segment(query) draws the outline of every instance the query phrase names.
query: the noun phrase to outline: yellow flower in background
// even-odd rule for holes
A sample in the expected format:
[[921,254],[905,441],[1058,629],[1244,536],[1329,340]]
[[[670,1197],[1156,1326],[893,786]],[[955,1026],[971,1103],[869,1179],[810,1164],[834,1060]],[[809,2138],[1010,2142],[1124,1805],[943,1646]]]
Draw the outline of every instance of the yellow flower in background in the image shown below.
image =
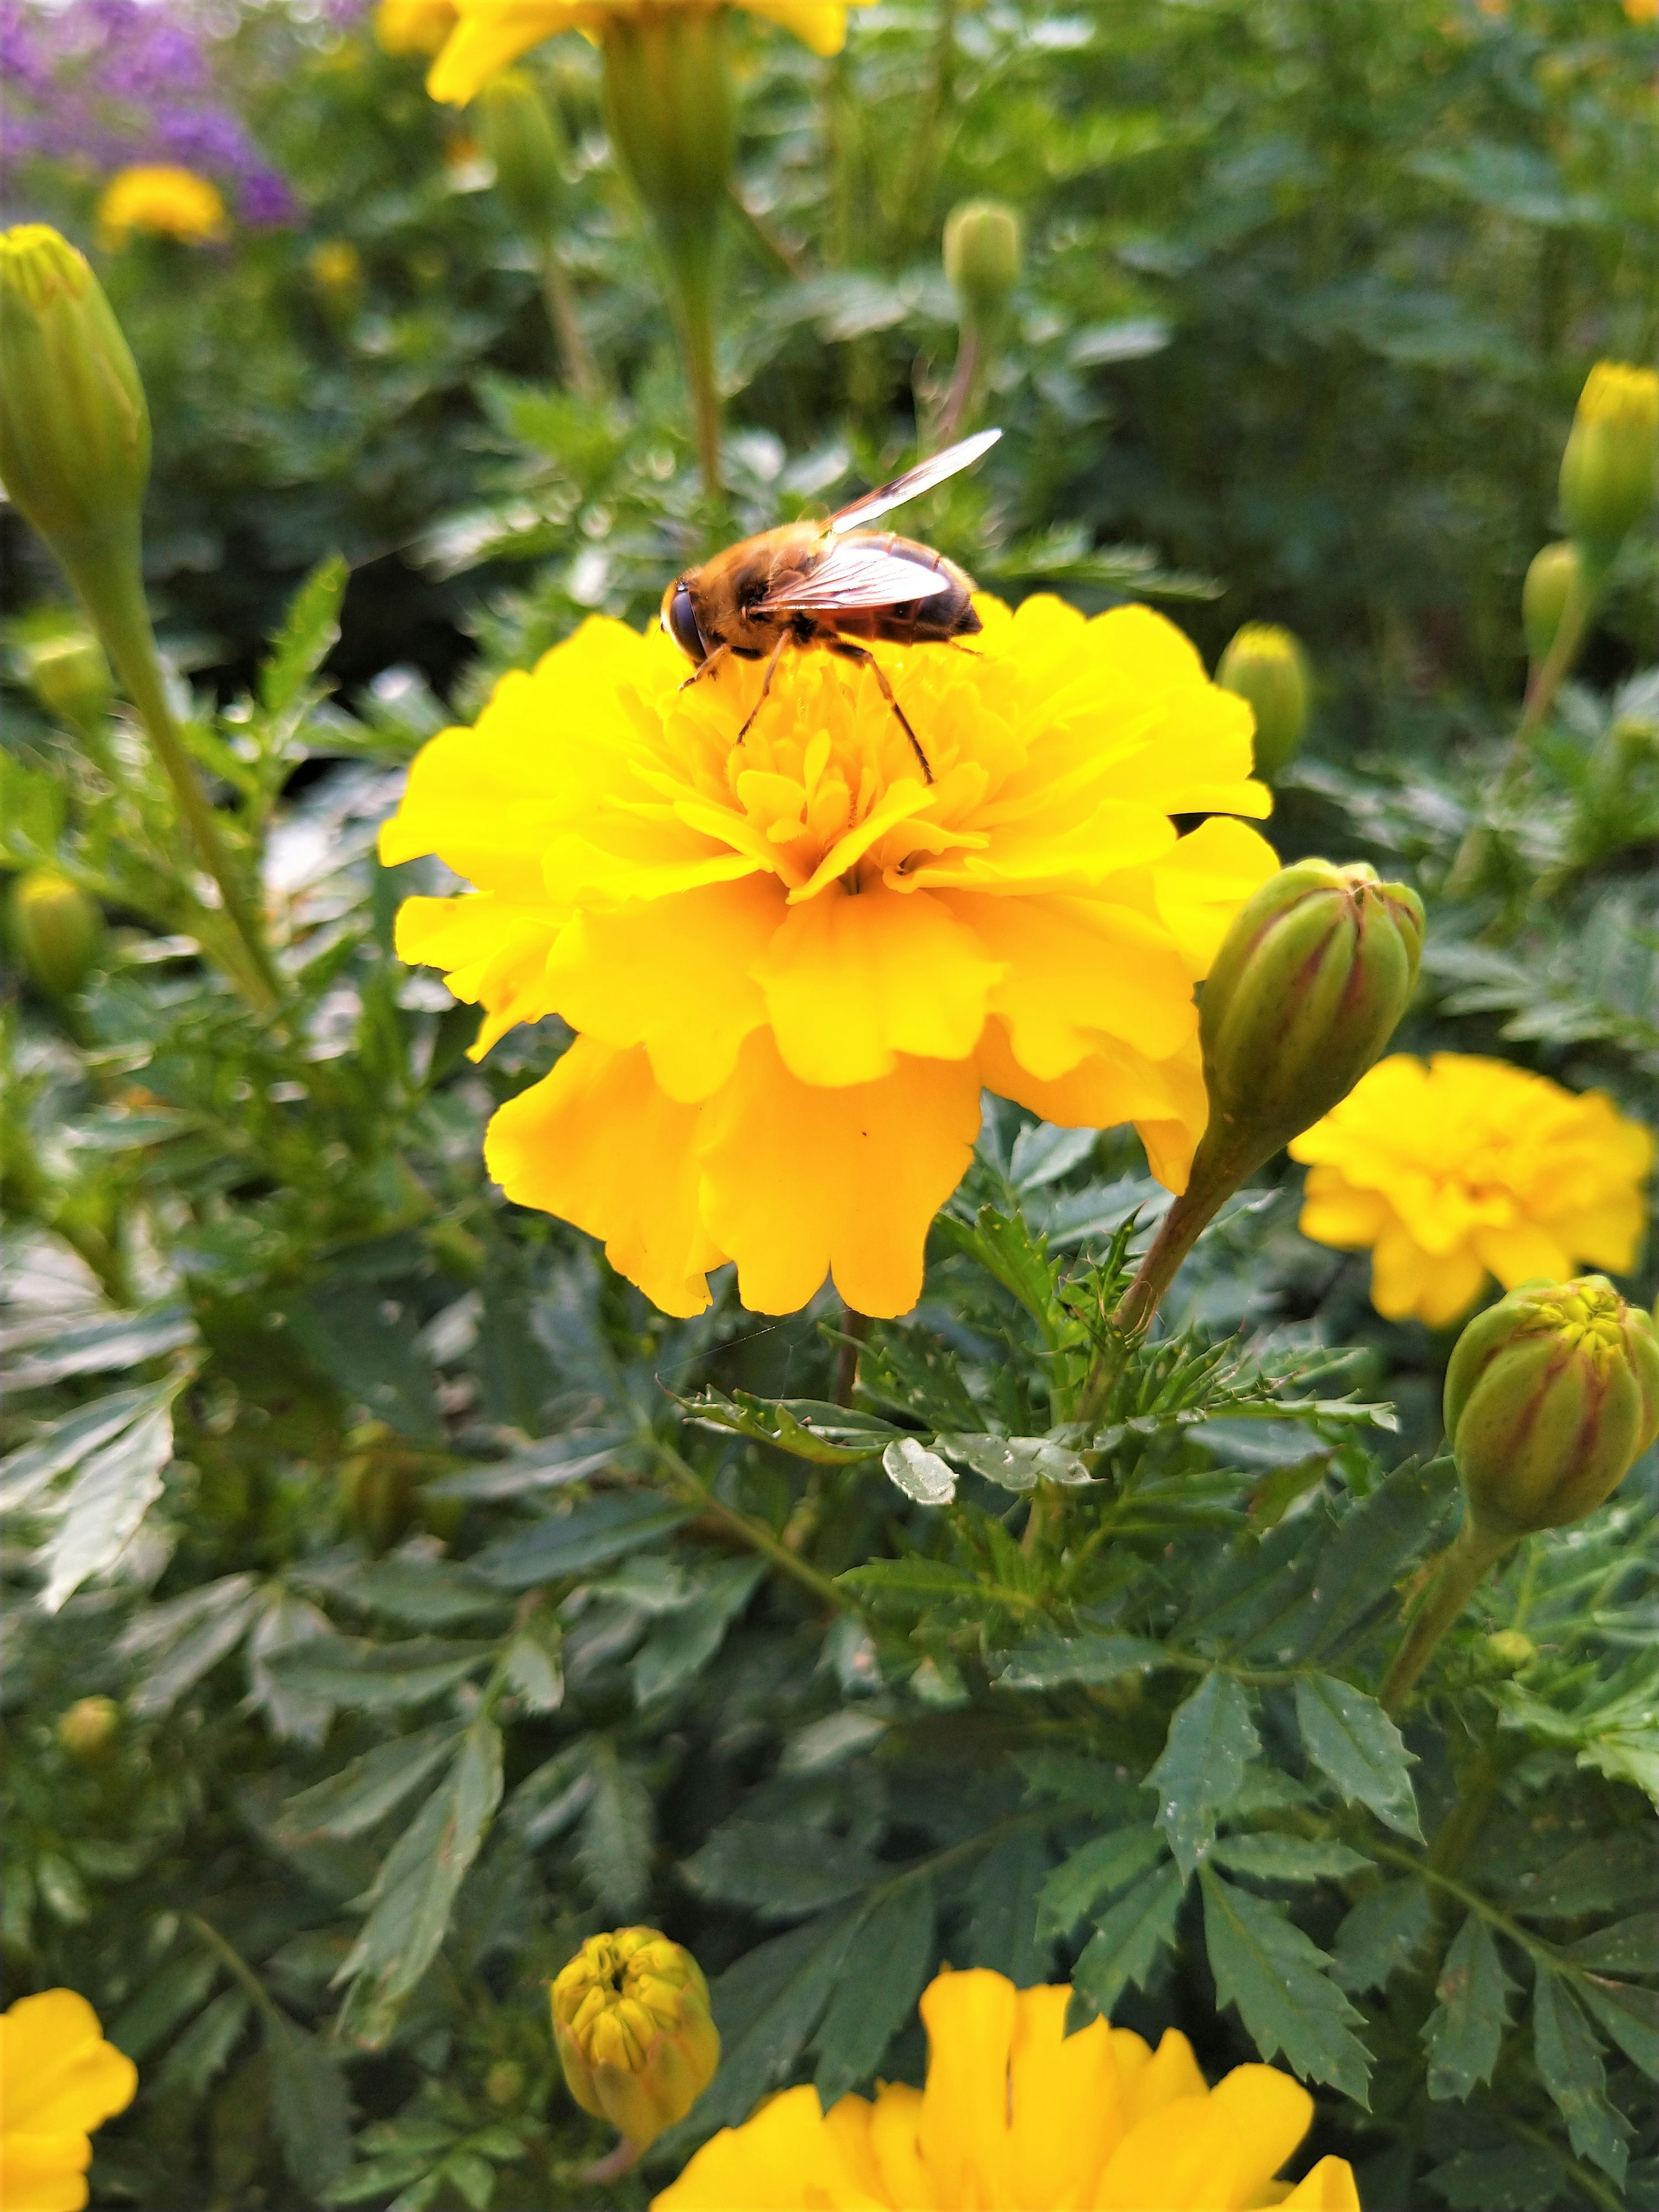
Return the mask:
[[455,27],[459,12],[455,0],[380,0],[374,17],[374,37],[385,52],[394,55],[437,55]]
[[[529,672],[505,676],[475,729],[447,730],[424,747],[380,848],[387,866],[436,852],[478,895],[407,901],[398,922],[401,957],[443,968],[454,994],[488,1010],[475,1054],[516,1024],[557,1012],[580,1034],[552,1073],[498,1111],[485,1139],[488,1167],[513,1200],[562,1215],[605,1241],[609,1260],[670,1314],[695,1314],[708,1303],[707,1270],[735,1259],[744,1304],[766,1313],[799,1309],[831,1274],[848,1305],[878,1316],[906,1312],[920,1294],[927,1227],[969,1163],[982,1085],[1067,1126],[1137,1125],[1158,1176],[1180,1189],[1206,1117],[1194,994],[1239,905],[1277,866],[1270,846],[1229,814],[1266,815],[1270,797],[1250,776],[1249,708],[1209,682],[1193,646],[1161,616],[1132,606],[1091,620],[1042,596],[1015,612],[984,597],[974,650],[876,648],[932,765],[931,784],[870,672],[817,650],[787,652],[751,728],[763,672],[735,659],[695,684],[669,638],[595,617]],[[1188,811],[1213,817],[1182,837],[1170,817]]]
[[1659,22],[1659,0],[1623,0],[1624,12],[1630,21],[1636,24]]
[[185,168],[166,165],[132,167],[118,173],[106,187],[98,203],[97,221],[101,245],[112,250],[125,245],[135,231],[168,235],[191,244],[214,243],[228,235],[228,225],[222,198],[213,183]]
[[19,1999],[0,2018],[0,2204],[6,2212],[76,2212],[88,2201],[85,2173],[91,2158],[90,2132],[129,2105],[137,2087],[137,2072],[131,2061],[103,2039],[98,2017],[84,1998],[65,1988]]
[[[720,0],[453,0],[458,22],[427,81],[432,98],[458,105],[466,105],[489,77],[555,33],[574,29],[599,34],[608,21],[682,9],[714,13]],[[781,24],[818,55],[834,55],[844,44],[848,7],[869,4],[869,0],[735,0],[744,11]]]
[[653,2212],[877,2212],[920,2207],[940,2212],[1229,2212],[1282,2203],[1308,2212],[1358,2212],[1359,2201],[1347,2162],[1326,2157],[1293,2189],[1272,2179],[1304,2137],[1313,2115],[1312,2098],[1291,2077],[1261,2064],[1241,2065],[1210,2089],[1183,2034],[1170,2030],[1154,2054],[1140,2036],[1097,2020],[1073,2036],[1064,2034],[1071,1990],[1064,1984],[1018,1990],[1000,1974],[975,1970],[939,1974],[920,2001],[930,2044],[926,2089],[880,2084],[873,2102],[849,2094],[823,2115],[815,2089],[794,2087],[766,2102],[744,2126],[719,2132],[693,2158],[678,2181],[653,2199]]
[[1636,1262],[1644,1224],[1641,1190],[1655,1158],[1653,1136],[1600,1093],[1577,1094],[1501,1060],[1439,1053],[1427,1063],[1405,1054],[1379,1061],[1332,1113],[1290,1144],[1291,1157],[1310,1165],[1300,1227],[1312,1239],[1342,1249],[1372,1248],[1372,1303],[1382,1316],[1444,1327],[1465,1314],[1492,1276],[1507,1290],[1531,1279],[1569,1279],[1583,1263],[1623,1273]]

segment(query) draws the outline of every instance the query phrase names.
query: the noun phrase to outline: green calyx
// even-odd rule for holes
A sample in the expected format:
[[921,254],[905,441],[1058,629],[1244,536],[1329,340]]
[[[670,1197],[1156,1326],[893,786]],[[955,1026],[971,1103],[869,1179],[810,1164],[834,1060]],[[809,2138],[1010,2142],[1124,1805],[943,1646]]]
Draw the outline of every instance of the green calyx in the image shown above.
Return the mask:
[[484,142],[495,170],[497,188],[520,231],[534,240],[544,240],[556,231],[564,200],[563,144],[550,106],[535,81],[523,70],[508,69],[491,78],[478,96],[477,106]]
[[999,200],[980,199],[959,204],[946,218],[943,240],[943,258],[946,276],[962,304],[964,320],[984,324],[997,318],[1018,278],[1023,255],[1022,228],[1015,210]]
[[1243,626],[1226,647],[1216,672],[1216,684],[1247,701],[1255,718],[1255,763],[1258,774],[1270,778],[1287,764],[1300,745],[1308,717],[1310,683],[1305,654],[1293,634],[1277,625],[1252,623]]

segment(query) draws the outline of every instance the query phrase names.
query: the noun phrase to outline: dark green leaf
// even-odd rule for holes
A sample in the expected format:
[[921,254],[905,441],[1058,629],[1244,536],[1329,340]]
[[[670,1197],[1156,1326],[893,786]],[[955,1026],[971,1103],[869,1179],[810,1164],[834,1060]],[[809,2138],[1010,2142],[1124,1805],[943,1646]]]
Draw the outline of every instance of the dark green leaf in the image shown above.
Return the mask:
[[1155,1824],[1164,1830],[1182,1875],[1189,1877],[1213,1839],[1217,1819],[1243,1783],[1247,1765],[1259,1755],[1261,1747],[1245,1692],[1231,1676],[1212,1671],[1174,1713],[1163,1755],[1146,1778],[1146,1787],[1157,1790],[1160,1801]]
[[702,1895],[747,1906],[765,1918],[787,1918],[813,1912],[866,1889],[890,1872],[860,1849],[835,1837],[799,1827],[738,1818],[719,1829],[680,1867],[683,1876]]
[[1650,2076],[1659,2078],[1659,1992],[1588,1974],[1571,1984],[1576,1994],[1635,2064]]
[[1588,1968],[1612,1973],[1659,1973],[1659,1911],[1640,1913],[1600,1931],[1571,1946],[1568,1956]]
[[836,1578],[839,1584],[860,1597],[910,1601],[907,1609],[915,1610],[930,1601],[972,1595],[981,1587],[975,1577],[948,1563],[917,1556],[892,1560],[878,1560],[846,1571]]
[[349,1281],[325,1285],[294,1302],[288,1310],[292,1337],[313,1364],[337,1386],[350,1404],[361,1404],[373,1415],[414,1442],[435,1445],[444,1440],[432,1368],[418,1344],[416,1316],[374,1283]]
[[994,1679],[1000,1688],[1021,1691],[1044,1690],[1072,1683],[1099,1686],[1160,1664],[1162,1647],[1149,1640],[1130,1636],[1088,1636],[1065,1638],[1050,1634],[1034,1638],[1012,1647]]
[[519,1590],[583,1573],[639,1548],[664,1540],[691,1516],[687,1510],[653,1492],[611,1492],[542,1523],[523,1534],[507,1537],[487,1547],[472,1563],[476,1572],[505,1589]]
[[1370,2056],[1350,2031],[1362,2018],[1325,1971],[1331,1961],[1277,1906],[1227,1883],[1206,1867],[1201,1875],[1206,1947],[1220,2003],[1234,2003],[1265,2061],[1281,2052],[1292,2070],[1304,2078],[1329,2082],[1363,2106],[1367,2105]]
[[1532,2212],[1560,2202],[1561,2168],[1559,2156],[1518,2143],[1462,2152],[1431,2171],[1426,2179],[1455,2212]]
[[656,1818],[650,1793],[635,1768],[619,1759],[608,1739],[594,1741],[588,1766],[593,1790],[582,1814],[577,1856],[586,1879],[602,1905],[621,1917],[636,1911],[647,1891]]
[[342,1838],[365,1832],[391,1812],[454,1749],[461,1733],[460,1724],[447,1723],[377,1747],[349,1763],[325,1780],[286,1801],[274,1831],[278,1841],[297,1845],[324,1835]]
[[1332,1781],[1345,1801],[1364,1802],[1391,1828],[1420,1841],[1421,1833],[1408,1766],[1413,1761],[1396,1728],[1375,1699],[1337,1678],[1323,1674],[1297,1680],[1295,1694],[1298,1724],[1307,1754]]
[[222,1992],[199,2014],[173,2046],[154,2077],[156,2089],[162,2093],[180,2092],[198,2097],[224,2067],[247,2025],[252,2001],[245,1990],[236,1986]]
[[663,2140],[670,2152],[748,2118],[759,2100],[787,2078],[805,2041],[814,2030],[845,1965],[849,1936],[857,1921],[854,1909],[845,1908],[820,1917],[744,1954],[710,1985],[711,2008],[721,2038],[721,2063],[714,2081],[694,2108],[683,2131]]
[[1651,1901],[1655,1886],[1653,1840],[1650,1832],[1625,1829],[1607,1837],[1592,1838],[1573,1848],[1546,1872],[1525,1875],[1510,1887],[1509,1899],[1516,1911],[1529,1918],[1569,1918]]
[[1115,1831],[1091,1840],[1047,1875],[1039,1898],[1038,1932],[1050,1937],[1066,1937],[1100,1900],[1115,1894],[1145,1873],[1164,1856],[1165,1842],[1153,1828],[1143,1827]]
[[1445,1457],[1422,1467],[1411,1461],[1397,1468],[1347,1513],[1315,1565],[1312,1588],[1282,1655],[1286,1662],[1327,1655],[1393,1599],[1395,1585],[1409,1566],[1432,1543],[1456,1507],[1460,1494],[1451,1460]]
[[851,1465],[879,1455],[890,1441],[905,1433],[894,1425],[866,1412],[811,1401],[770,1401],[739,1390],[728,1398],[712,1389],[681,1402],[688,1418],[703,1426],[735,1432],[774,1444],[792,1455],[823,1465]]
[[908,2023],[934,1959],[936,1905],[931,1880],[924,1876],[905,1881],[873,1905],[854,1934],[831,1999],[813,2041],[818,2061],[814,2081],[826,2112],[845,2093],[867,2082],[880,2064],[891,2039]]
[[1574,2154],[1592,2160],[1622,2184],[1628,2159],[1629,2123],[1607,2101],[1605,2069],[1596,2040],[1563,1979],[1540,1966],[1534,1991],[1534,2055],[1540,2076],[1566,2124]]
[[221,1972],[221,1961],[216,1954],[202,1948],[169,1963],[122,2009],[107,2032],[111,2042],[138,2063],[189,2014],[205,2001]]
[[1052,1946],[1038,1931],[1038,1902],[1051,1857],[1041,1829],[1028,1825],[1000,1838],[978,1862],[966,1887],[969,1914],[962,1965],[991,1968],[1024,1989],[1048,1979]]
[[349,1554],[326,1565],[308,1568],[294,1577],[302,1587],[331,1595],[350,1605],[419,1628],[440,1628],[490,1615],[505,1616],[506,1601],[499,1591],[482,1584],[465,1569],[442,1559],[393,1557],[365,1562],[361,1557]]
[[1109,2018],[1126,1988],[1144,1987],[1161,1950],[1172,1941],[1186,1883],[1176,1867],[1165,1867],[1144,1876],[1097,1922],[1097,1931],[1084,1949],[1073,1972],[1073,1986],[1089,1999],[1099,2014]]
[[349,2099],[343,2070],[335,2052],[318,2038],[300,2029],[273,2005],[264,2008],[265,2048],[270,2062],[270,2113],[285,2164],[295,2182],[308,2197],[319,2197],[350,2162]]
[[1334,1840],[1317,1841],[1276,1832],[1266,1832],[1220,1838],[1211,1846],[1210,1859],[1237,1874],[1262,1881],[1297,1883],[1323,1880],[1342,1880],[1370,1869],[1371,1863],[1359,1853]]
[[1429,2056],[1428,2094],[1436,2100],[1465,2100],[1475,2086],[1492,2078],[1508,2021],[1507,1998],[1516,1986],[1505,1972],[1489,1927],[1480,1915],[1471,1913],[1449,1946],[1437,1984],[1437,2006],[1423,2030]]
[[1433,1927],[1433,1911],[1425,1883],[1410,1878],[1386,1883],[1362,1898],[1347,1914],[1338,1929],[1334,1945],[1334,1979],[1354,1994],[1384,1988],[1394,1973],[1411,1964]]
[[721,1647],[731,1622],[743,1612],[766,1571],[763,1560],[741,1559],[725,1562],[705,1575],[700,1594],[693,1601],[656,1623],[631,1667],[635,1701],[641,1707],[656,1698],[670,1694],[696,1676]]
[[349,572],[344,558],[331,554],[314,568],[290,601],[282,626],[272,640],[270,653],[259,669],[259,700],[268,714],[280,714],[292,703],[339,639],[338,613]]
[[269,1666],[279,1686],[290,1693],[320,1698],[336,1705],[368,1711],[385,1711],[427,1701],[455,1686],[496,1654],[496,1645],[484,1641],[458,1642],[423,1638],[391,1645],[379,1645],[366,1640],[319,1637],[273,1656]]

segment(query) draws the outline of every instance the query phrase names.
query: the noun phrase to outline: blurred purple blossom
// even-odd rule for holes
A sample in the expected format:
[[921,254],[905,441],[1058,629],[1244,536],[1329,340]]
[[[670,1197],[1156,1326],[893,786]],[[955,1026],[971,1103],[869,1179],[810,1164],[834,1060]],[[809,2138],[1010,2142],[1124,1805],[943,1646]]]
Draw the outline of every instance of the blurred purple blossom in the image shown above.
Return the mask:
[[245,125],[216,86],[205,27],[191,22],[190,9],[177,0],[69,0],[63,5],[42,5],[42,0],[0,0],[0,84],[4,86],[3,161],[9,168],[34,155],[90,165],[102,174],[138,163],[175,163],[208,175],[228,191],[246,222],[266,226],[292,220],[298,210],[289,186],[258,150]]

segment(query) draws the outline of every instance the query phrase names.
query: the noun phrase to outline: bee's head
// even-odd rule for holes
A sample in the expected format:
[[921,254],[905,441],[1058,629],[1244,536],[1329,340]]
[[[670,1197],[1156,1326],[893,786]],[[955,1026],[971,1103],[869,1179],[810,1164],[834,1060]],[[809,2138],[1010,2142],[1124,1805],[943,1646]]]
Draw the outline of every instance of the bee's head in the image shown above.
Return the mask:
[[697,624],[688,578],[683,575],[669,586],[663,598],[660,617],[662,627],[694,664],[701,665],[707,657],[708,647]]

